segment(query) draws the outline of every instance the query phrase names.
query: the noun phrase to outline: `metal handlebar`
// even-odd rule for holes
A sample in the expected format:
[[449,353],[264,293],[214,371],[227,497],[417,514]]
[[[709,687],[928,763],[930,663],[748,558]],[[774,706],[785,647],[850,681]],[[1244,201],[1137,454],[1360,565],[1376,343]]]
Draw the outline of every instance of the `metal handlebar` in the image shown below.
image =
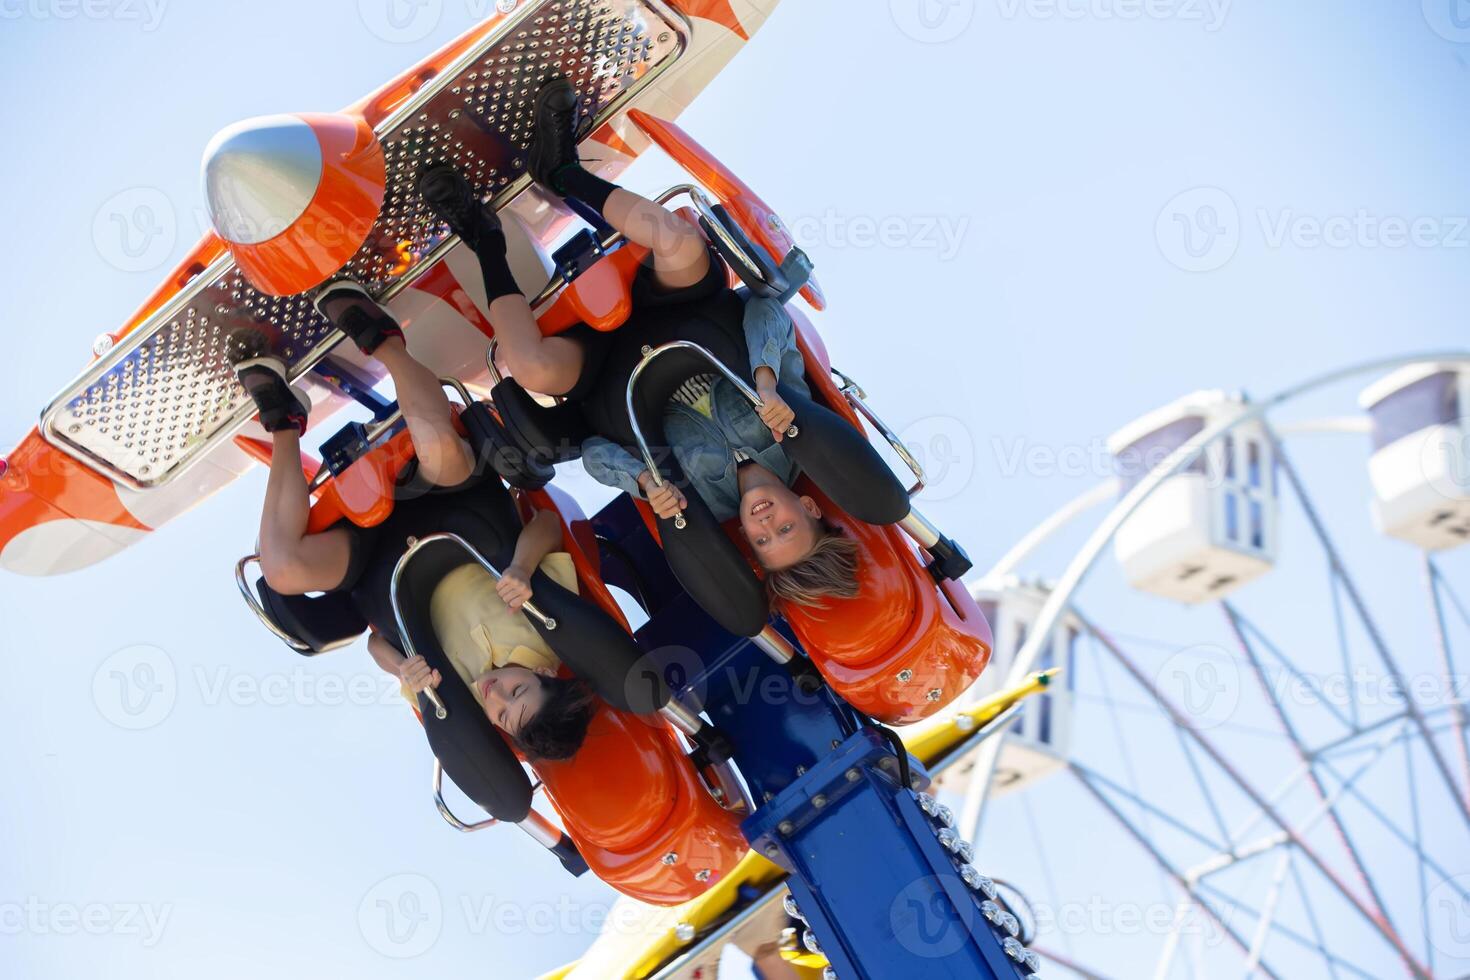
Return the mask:
[[[498,583],[502,575],[474,547],[457,534],[440,532],[417,539],[412,539],[408,548],[395,566],[390,585],[390,598],[400,638],[409,657],[417,656],[412,638],[408,630],[399,599],[401,579],[410,560],[425,547],[436,542],[449,541],[461,547]],[[557,621],[543,613],[529,600],[521,609],[549,630],[557,629]],[[448,710],[434,688],[426,688],[424,693],[434,705],[437,719],[443,720],[448,717]]]
[[[654,484],[661,489],[665,484],[637,418],[634,402],[637,384],[648,367],[661,356],[675,350],[690,351],[705,359],[736,388],[737,392],[759,410],[763,403],[759,396],[747,383],[704,347],[689,341],[674,341],[662,345],[655,349],[645,347],[642,358],[631,373],[626,391],[625,404],[634,437]],[[675,528],[683,530],[688,524],[681,512],[674,519]],[[797,438],[800,434],[800,428],[793,424],[786,431],[787,438]]]
[[840,392],[850,405],[872,424],[914,475],[917,481],[907,492],[911,498],[924,490],[927,477],[921,464],[899,437],[866,402],[867,394],[853,379],[834,367],[829,370],[842,381]]
[[244,557],[237,562],[235,573],[236,584],[247,605],[265,627],[274,635],[294,651],[304,654],[327,653],[350,645],[356,641],[357,637],[346,638],[327,645],[317,651],[310,645],[286,632],[269,617],[248,581],[245,573],[248,566],[260,563],[260,555],[256,553]]
[[237,562],[235,573],[237,586],[248,607],[252,610],[259,620],[271,633],[298,653],[309,653],[312,649],[309,645],[285,632],[269,617],[249,584],[245,574],[246,569],[252,564],[260,564],[260,555],[256,553],[244,557]]
[[435,757],[432,780],[434,800],[436,808],[446,822],[457,830],[466,833],[475,832],[498,824],[499,820],[494,818],[473,823],[465,823],[453,813],[443,795],[443,780],[444,770],[441,762]]
[[[443,780],[444,772],[442,763],[436,758],[434,762],[432,783],[435,806],[442,817],[451,827],[463,833],[472,833],[500,824],[500,820],[493,818],[468,824],[453,813],[443,795]],[[563,832],[546,817],[533,809],[524,820],[515,825],[548,850],[557,848],[563,837]],[[538,781],[532,788],[533,795],[541,785]]]

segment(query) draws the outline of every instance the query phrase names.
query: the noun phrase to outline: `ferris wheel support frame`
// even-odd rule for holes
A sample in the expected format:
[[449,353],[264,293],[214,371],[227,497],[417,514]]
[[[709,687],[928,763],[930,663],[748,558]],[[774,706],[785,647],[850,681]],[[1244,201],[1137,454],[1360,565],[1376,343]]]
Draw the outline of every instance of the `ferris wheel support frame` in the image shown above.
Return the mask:
[[[1390,651],[1377,625],[1320,517],[1307,494],[1300,476],[1273,432],[1267,427],[1267,432],[1277,453],[1278,464],[1296,491],[1308,519],[1327,552],[1332,566],[1356,611],[1380,660],[1393,679],[1397,690],[1407,692],[1412,690]],[[1457,805],[1466,827],[1470,830],[1470,783],[1463,787],[1458,785],[1420,707],[1412,696],[1405,696],[1405,703],[1407,711],[1424,740],[1431,759]],[[1453,677],[1446,677],[1446,682],[1453,687]]]
[[[1240,416],[1203,429],[1173,452],[1163,463],[1153,469],[1111,510],[1071,562],[1041,608],[1026,641],[1017,652],[1004,684],[1013,686],[1033,670],[1047,641],[1076,593],[1120,528],[1166,480],[1184,471],[1198,459],[1208,447],[1239,426],[1263,417],[1267,412],[1311,392],[1362,375],[1385,372],[1416,363],[1435,361],[1470,364],[1470,351],[1449,351],[1378,359],[1329,372],[1289,388],[1265,400],[1251,404]],[[1000,742],[981,746],[972,778],[984,787],[993,775],[1001,746]],[[973,823],[978,824],[982,811],[975,812]]]
[[[1382,898],[1368,873],[1358,849],[1342,823],[1341,819],[1315,766],[1311,753],[1283,706],[1267,675],[1263,664],[1241,627],[1241,616],[1227,599],[1218,603],[1224,613],[1232,635],[1249,663],[1272,710],[1305,770],[1304,774],[1320,804],[1338,839],[1349,856],[1360,883],[1368,894],[1379,916],[1393,929],[1392,919]],[[1277,445],[1278,459],[1281,450]]]
[[1470,736],[1470,722],[1455,682],[1455,675],[1442,599],[1439,588],[1442,578],[1430,554],[1425,551],[1422,555],[1425,583],[1429,596],[1431,613],[1435,627],[1435,639],[1441,666],[1446,682],[1452,720],[1457,731],[1455,741],[1467,790],[1470,794]]
[[[1010,665],[1009,684],[1032,670],[1073,597],[1121,527],[1164,482],[1192,465],[1211,445],[1241,425],[1262,419],[1269,411],[1309,393],[1360,375],[1384,372],[1427,360],[1470,364],[1470,352],[1455,352],[1380,359],[1344,368],[1308,380],[1251,405],[1239,417],[1202,429],[1144,477],[1107,515],[1068,566],[1057,586],[1051,590],[1026,640]],[[1389,921],[1382,902],[1336,814],[1334,801],[1350,788],[1346,785],[1329,799],[1310,761],[1316,757],[1296,738],[1292,739],[1305,763],[1291,783],[1308,774],[1322,806],[1314,820],[1327,815],[1346,845],[1357,873],[1377,908],[1369,908],[1283,820],[1275,808],[1239,775],[1213,746],[1178,713],[1114,643],[1084,619],[1084,627],[1118,658],[1170,716],[1176,727],[1192,736],[1215,761],[1366,921],[1394,948],[1413,977],[1429,976]],[[1268,425],[1267,429],[1283,468],[1329,558],[1333,572],[1357,612],[1381,661],[1403,691],[1403,677],[1336,549],[1278,439]],[[992,576],[1010,571],[1050,535],[1102,501],[1117,481],[1108,481],[1074,499],[1027,535],[992,569]],[[995,740],[979,749],[962,819],[977,834],[1003,740]],[[1466,822],[1470,827],[1470,808],[1430,730],[1423,712],[1411,701],[1401,717],[1414,724]],[[1342,432],[1362,430],[1338,421],[1322,426],[1297,426],[1302,431]],[[1470,774],[1470,752],[1461,736],[1462,761]],[[1465,716],[1462,705],[1454,717],[1463,737]],[[1445,642],[1442,658],[1450,682],[1448,648]],[[1182,881],[1166,859],[1160,862],[1165,871]],[[1137,838],[1142,834],[1124,819],[1125,826]],[[1350,738],[1357,738],[1378,724],[1356,731]],[[1096,787],[1082,780],[1092,794],[1100,795]],[[1254,942],[1242,946],[1250,957]],[[1191,888],[1189,893],[1204,905],[1202,898]],[[1464,793],[1470,794],[1469,775]]]
[[[1071,614],[1089,635],[1106,649],[1133,679],[1168,716],[1171,723],[1205,753],[1236,787],[1269,819],[1279,828],[1280,832],[1318,871],[1361,917],[1393,947],[1415,980],[1430,980],[1431,975],[1407,947],[1390,922],[1367,907],[1295,828],[1289,824],[1273,802],[1265,797],[1225,756],[1223,752],[1174,705],[1124,650],[1106,633],[1073,608]],[[1140,833],[1124,820],[1135,837]],[[1115,808],[1111,808],[1115,816],[1119,815]],[[1273,840],[1272,846],[1280,845]]]

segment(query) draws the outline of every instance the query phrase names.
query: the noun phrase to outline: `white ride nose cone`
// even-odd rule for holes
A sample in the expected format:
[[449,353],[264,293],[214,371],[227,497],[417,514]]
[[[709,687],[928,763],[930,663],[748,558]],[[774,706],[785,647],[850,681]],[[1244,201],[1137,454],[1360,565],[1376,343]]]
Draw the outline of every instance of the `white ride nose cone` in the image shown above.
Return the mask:
[[256,245],[280,235],[305,213],[320,185],[324,165],[320,143],[314,130],[301,118],[285,114],[259,117],[234,124],[217,134],[206,149],[203,165],[205,199],[209,216],[219,236],[236,245]]

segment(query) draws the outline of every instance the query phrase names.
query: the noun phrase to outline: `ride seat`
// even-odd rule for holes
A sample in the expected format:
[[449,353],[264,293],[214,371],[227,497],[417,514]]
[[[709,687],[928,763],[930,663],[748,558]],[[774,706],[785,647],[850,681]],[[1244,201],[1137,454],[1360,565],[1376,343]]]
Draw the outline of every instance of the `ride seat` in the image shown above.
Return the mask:
[[703,785],[670,728],[606,706],[596,713],[581,751],[571,760],[533,764],[550,801],[593,872],[621,893],[650,904],[675,905],[697,898],[734,868],[749,850],[736,815],[720,806]]
[[[557,622],[553,634],[576,634],[578,651],[591,653],[591,659],[575,657],[564,639],[553,647],[564,660],[563,676],[582,676],[598,695],[599,702],[582,749],[569,761],[533,761],[529,767],[542,781],[582,862],[623,894],[656,904],[678,904],[698,896],[739,862],[747,848],[735,815],[723,809],[704,787],[671,728],[654,713],[670,697],[659,673],[617,655],[620,650],[637,650],[630,635],[612,636],[615,602],[602,582],[586,574],[591,565],[572,526],[576,516],[563,513],[564,547],[572,554],[583,598],[537,579],[534,603]],[[460,546],[446,541],[427,539],[405,566],[399,604],[417,651],[447,679],[437,690],[449,706],[449,728],[420,701],[420,713],[434,749],[451,778],[478,803],[487,798],[502,809],[504,793],[519,793],[523,769],[507,770],[505,752],[515,754],[454,670],[428,623],[428,598],[435,583],[470,558]],[[535,501],[554,504],[556,497],[545,493]],[[538,630],[552,643],[556,642],[533,617]],[[658,681],[655,685],[641,683],[646,676]],[[610,615],[596,615],[595,605]]]
[[993,643],[989,624],[966,589],[955,581],[935,582],[909,540],[896,528],[874,526],[851,518],[814,486],[804,480],[795,489],[816,499],[826,519],[859,545],[859,595],[850,599],[825,599],[820,607],[779,604],[776,611],[792,626],[803,648],[834,690],[855,707],[885,724],[907,725],[936,713],[975,682],[988,664]]

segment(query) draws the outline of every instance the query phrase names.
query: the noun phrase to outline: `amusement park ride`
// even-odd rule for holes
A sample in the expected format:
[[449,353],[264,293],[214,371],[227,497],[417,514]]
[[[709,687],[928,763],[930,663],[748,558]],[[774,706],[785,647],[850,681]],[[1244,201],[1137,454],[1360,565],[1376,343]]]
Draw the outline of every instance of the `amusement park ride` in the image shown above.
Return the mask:
[[[1220,603],[1273,569],[1281,544],[1283,482],[1302,492],[1266,413],[1291,394],[1259,403],[1213,391],[1194,394],[1121,430],[1110,444],[1121,476],[1045,523],[970,588],[964,554],[916,512],[896,526],[869,526],[829,499],[826,509],[862,548],[860,596],[820,610],[784,609],[767,621],[715,620],[663,558],[662,535],[676,532],[626,495],[590,517],[550,480],[566,456],[542,427],[549,410],[499,373],[475,258],[418,200],[413,184],[424,167],[451,162],[500,210],[517,277],[547,335],[580,324],[615,331],[630,312],[629,283],[643,253],[531,187],[520,109],[546,76],[566,74],[586,106],[585,156],[610,180],[651,147],[668,154],[690,177],[659,198],[702,228],[752,295],[788,296],[814,396],[858,431],[889,444],[923,487],[923,470],[842,373],[793,295],[820,311],[827,300],[780,218],[747,184],[672,122],[764,23],[778,0],[522,0],[343,112],[255,118],[220,133],[205,155],[205,191],[216,228],[122,328],[97,339],[94,361],[45,408],[40,423],[6,458],[0,482],[0,568],[27,575],[63,574],[108,558],[269,459],[269,444],[226,358],[225,337],[238,325],[268,322],[318,421],[355,405],[374,415],[327,438],[307,467],[315,497],[310,526],[381,523],[392,509],[394,480],[412,452],[396,405],[379,391],[384,376],[313,309],[312,291],[349,273],[405,323],[410,349],[458,394],[468,438],[517,492],[523,509],[558,513],[583,594],[628,627],[611,588],[634,595],[648,619],[633,633],[655,677],[592,681],[603,701],[586,749],[569,762],[526,765],[516,759],[421,628],[402,631],[451,681],[418,708],[436,755],[435,804],[460,832],[515,823],[574,875],[590,872],[648,909],[640,936],[608,937],[556,976],[709,977],[722,946],[756,945],[787,932],[783,958],[799,976],[1025,978],[1041,970],[1021,897],[971,864],[984,804],[1069,770],[1111,807],[1098,775],[1072,763],[1078,650],[1087,642],[1113,642],[1074,607],[1073,594],[1108,545],[1134,590],[1180,604]],[[1470,486],[1461,416],[1470,399],[1470,358],[1407,361],[1364,394],[1373,436],[1374,513],[1381,530],[1427,550],[1454,547],[1470,536]],[[366,623],[331,598],[281,597],[252,574],[252,555],[236,569],[240,590],[264,627],[301,655],[318,656],[360,639]],[[1410,708],[1402,718],[1463,810],[1470,781],[1462,711],[1432,718]],[[1115,494],[1122,499],[1055,584],[1017,574],[1032,551],[1076,517]],[[425,574],[483,560],[470,543],[444,534],[408,542],[399,622],[409,622]],[[1340,891],[1414,977],[1434,969],[1386,912],[1363,862]],[[1242,780],[1242,789],[1296,852],[1335,883],[1338,877],[1274,802]],[[728,763],[690,751],[690,738],[708,719],[734,746]],[[1235,936],[1254,968],[1276,977],[1261,949],[1274,928],[1265,914],[1259,937]],[[441,790],[444,774],[487,812],[479,819],[456,814]],[[1191,895],[1201,882],[1146,839],[1143,844]],[[1371,624],[1344,565],[1333,559],[1333,580]],[[1306,765],[1330,822],[1340,794]],[[536,627],[555,644],[558,612],[544,609]],[[1315,944],[1335,975],[1340,960],[1319,935]],[[652,702],[634,687],[663,688],[673,696]],[[961,794],[958,814],[929,793]],[[1422,445],[1446,447],[1425,466]],[[1442,584],[1427,562],[1437,609]],[[1243,861],[1238,840],[1221,851]]]

